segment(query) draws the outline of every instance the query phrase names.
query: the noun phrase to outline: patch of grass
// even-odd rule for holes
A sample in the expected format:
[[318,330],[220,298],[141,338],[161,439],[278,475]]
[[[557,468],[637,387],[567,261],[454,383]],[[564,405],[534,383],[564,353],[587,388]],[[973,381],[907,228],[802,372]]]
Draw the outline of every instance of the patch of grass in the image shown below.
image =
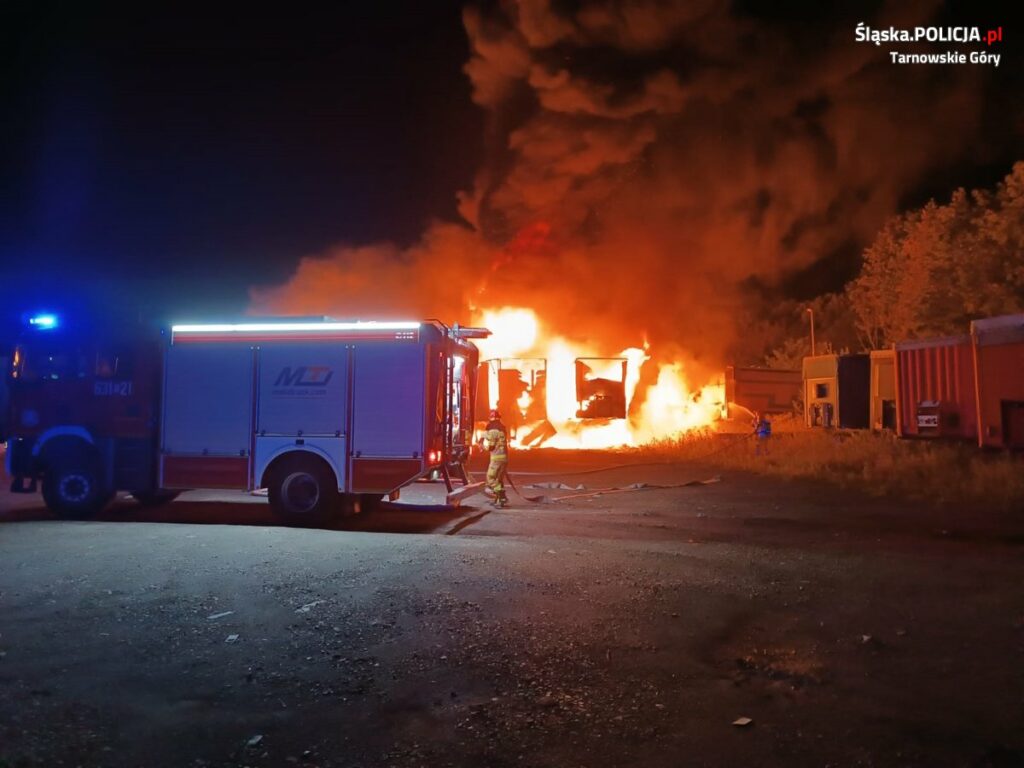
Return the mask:
[[1024,511],[1024,457],[1006,452],[982,451],[970,444],[924,440],[900,440],[890,433],[811,429],[785,424],[782,429],[775,429],[767,443],[768,455],[756,455],[756,438],[745,434],[724,434],[710,430],[690,433],[671,439],[654,442],[637,450],[642,454],[662,459],[698,461],[716,466],[739,469],[788,478],[809,478],[831,482],[842,488],[855,488],[872,495],[891,496],[950,504],[983,505],[999,511]]

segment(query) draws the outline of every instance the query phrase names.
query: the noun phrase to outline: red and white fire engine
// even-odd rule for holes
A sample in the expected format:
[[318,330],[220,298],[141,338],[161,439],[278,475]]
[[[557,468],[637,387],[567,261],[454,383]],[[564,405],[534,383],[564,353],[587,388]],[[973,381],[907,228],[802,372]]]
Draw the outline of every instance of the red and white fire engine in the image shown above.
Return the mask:
[[46,505],[61,517],[83,518],[100,511],[120,491],[128,491],[143,505],[167,501],[185,489],[266,489],[274,511],[289,518],[313,519],[346,505],[367,505],[434,471],[448,479],[448,468],[465,462],[471,449],[478,351],[468,339],[488,335],[485,329],[450,328],[438,322],[346,322],[281,318],[267,321],[175,325],[158,337],[84,339],[60,331],[55,321],[34,329],[15,348],[10,368],[6,463],[14,491],[34,492],[40,484]]

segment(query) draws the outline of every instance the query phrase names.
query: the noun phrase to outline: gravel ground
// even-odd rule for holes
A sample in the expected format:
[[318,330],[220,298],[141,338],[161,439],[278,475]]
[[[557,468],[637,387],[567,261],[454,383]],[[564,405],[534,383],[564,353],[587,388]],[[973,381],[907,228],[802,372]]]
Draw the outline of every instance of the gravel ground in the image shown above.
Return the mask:
[[[1024,518],[869,499],[813,483],[789,483],[730,472],[712,484],[588,495],[553,503],[519,503],[507,510],[437,508],[443,488],[418,484],[396,505],[319,530],[277,526],[262,499],[240,494],[192,493],[159,510],[139,510],[127,499],[90,523],[51,520],[36,497],[0,496],[0,766],[768,766],[1011,766],[1024,765]],[[578,493],[633,483],[669,485],[712,478],[712,470],[695,466],[649,465],[586,473],[622,461],[613,455],[542,454],[521,459],[516,478],[527,495],[559,496],[570,492],[524,487],[543,481],[587,486]]]

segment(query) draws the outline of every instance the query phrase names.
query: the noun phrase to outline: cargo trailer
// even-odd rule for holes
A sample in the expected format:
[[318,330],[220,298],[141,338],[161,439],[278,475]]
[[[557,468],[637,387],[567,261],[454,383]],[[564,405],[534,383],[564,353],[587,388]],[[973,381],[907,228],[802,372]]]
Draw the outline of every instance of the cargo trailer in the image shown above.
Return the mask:
[[895,367],[897,434],[902,437],[977,439],[977,418],[971,338],[965,335],[900,342],[895,345]]
[[974,359],[975,393],[978,429],[978,444],[982,447],[1024,449],[1024,313],[978,320],[971,323],[971,335]]

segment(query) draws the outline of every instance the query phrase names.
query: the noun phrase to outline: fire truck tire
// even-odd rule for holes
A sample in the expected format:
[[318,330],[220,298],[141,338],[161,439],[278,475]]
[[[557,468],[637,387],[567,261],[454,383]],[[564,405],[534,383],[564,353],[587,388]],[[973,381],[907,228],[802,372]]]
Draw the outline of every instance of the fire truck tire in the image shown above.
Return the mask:
[[288,521],[300,523],[312,523],[324,521],[336,508],[338,500],[337,482],[331,469],[323,460],[313,456],[285,456],[272,466],[268,475],[268,499],[274,513]]
[[180,495],[180,491],[134,491],[130,494],[138,503],[142,508],[154,508],[172,502]]
[[60,457],[44,471],[42,491],[44,501],[51,512],[62,519],[85,519],[99,513],[112,499],[114,494],[103,487],[101,476],[97,462],[92,460],[87,455],[75,456]]

